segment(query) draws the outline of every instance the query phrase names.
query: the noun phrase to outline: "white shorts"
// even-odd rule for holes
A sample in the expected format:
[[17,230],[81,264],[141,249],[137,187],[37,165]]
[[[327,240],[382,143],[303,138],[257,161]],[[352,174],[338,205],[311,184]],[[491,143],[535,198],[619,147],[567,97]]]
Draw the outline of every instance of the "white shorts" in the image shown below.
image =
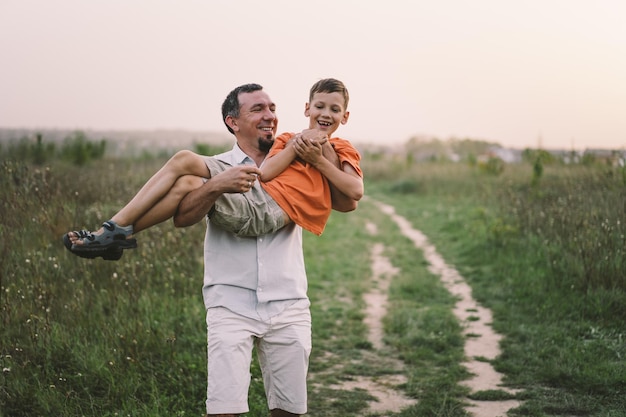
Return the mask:
[[208,414],[239,414],[249,412],[248,395],[251,377],[250,370],[253,347],[256,345],[269,409],[280,409],[296,414],[305,414],[307,410],[307,394],[306,381],[309,357],[311,350],[311,318],[308,299],[297,301],[281,313],[266,321],[251,319],[237,314],[224,307],[207,308],[207,340],[208,372],[206,408]]

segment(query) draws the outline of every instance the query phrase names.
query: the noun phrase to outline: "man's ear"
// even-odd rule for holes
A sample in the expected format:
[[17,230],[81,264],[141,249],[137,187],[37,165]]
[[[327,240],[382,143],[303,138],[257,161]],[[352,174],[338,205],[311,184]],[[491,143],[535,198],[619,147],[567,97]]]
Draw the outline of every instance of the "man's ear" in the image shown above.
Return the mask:
[[306,118],[307,116],[307,119],[310,115],[310,103],[306,102],[308,103],[305,103],[305,109],[304,114]]
[[237,119],[233,118],[233,117],[229,115],[225,117],[225,122],[234,132],[238,131],[238,126]]
[[343,116],[342,121],[341,119],[341,124],[343,124],[345,125],[348,121],[350,113],[349,111],[346,111]]

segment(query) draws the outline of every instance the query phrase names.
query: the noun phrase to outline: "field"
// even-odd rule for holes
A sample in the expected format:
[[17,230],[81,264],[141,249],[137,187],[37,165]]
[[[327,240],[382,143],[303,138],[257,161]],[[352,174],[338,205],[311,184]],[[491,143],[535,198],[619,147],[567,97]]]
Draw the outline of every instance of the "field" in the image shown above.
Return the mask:
[[[384,356],[401,360],[406,381],[400,387],[405,395],[418,401],[393,416],[464,416],[468,391],[460,382],[469,376],[462,364],[464,338],[451,310],[455,301],[428,269],[423,256],[371,200],[384,201],[428,236],[448,262],[454,265],[472,286],[474,297],[494,312],[493,327],[504,336],[501,355],[492,362],[522,405],[508,415],[539,416],[624,416],[626,407],[626,170],[597,163],[566,165],[558,162],[496,166],[465,162],[415,162],[410,158],[364,153],[367,198],[353,214],[334,213],[322,237],[305,234],[305,251],[313,318],[313,344],[309,406],[311,416],[378,416],[367,411],[371,397],[366,390],[337,388],[343,382],[395,373],[387,361],[370,359],[378,349],[367,339],[363,296],[371,286],[370,252],[374,243],[384,244],[384,254],[398,271],[389,286],[389,310],[384,319]],[[206,356],[204,313],[201,296],[203,224],[176,230],[169,222],[138,234],[139,249],[127,251],[120,261],[86,260],[70,255],[59,240],[68,229],[93,228],[120,208],[165,160],[163,156],[144,156],[128,159],[107,157],[99,146],[87,146],[79,139],[64,153],[41,144],[23,149],[0,148],[0,253],[0,417],[43,416],[201,416],[204,408]],[[249,416],[267,416],[259,368],[254,363]],[[479,392],[480,399],[511,397],[504,391]],[[366,229],[371,222],[380,230],[374,238]]]

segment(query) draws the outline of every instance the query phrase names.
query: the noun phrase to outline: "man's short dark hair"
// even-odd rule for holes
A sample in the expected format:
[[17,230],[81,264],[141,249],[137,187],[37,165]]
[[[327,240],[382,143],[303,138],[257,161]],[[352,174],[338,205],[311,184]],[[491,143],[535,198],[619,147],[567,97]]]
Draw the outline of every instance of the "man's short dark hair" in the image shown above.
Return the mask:
[[225,124],[230,133],[234,134],[234,132],[226,122],[227,115],[235,118],[239,117],[240,111],[240,103],[238,98],[240,93],[250,93],[264,89],[261,85],[253,83],[249,84],[245,84],[235,88],[228,94],[222,105],[222,117]]

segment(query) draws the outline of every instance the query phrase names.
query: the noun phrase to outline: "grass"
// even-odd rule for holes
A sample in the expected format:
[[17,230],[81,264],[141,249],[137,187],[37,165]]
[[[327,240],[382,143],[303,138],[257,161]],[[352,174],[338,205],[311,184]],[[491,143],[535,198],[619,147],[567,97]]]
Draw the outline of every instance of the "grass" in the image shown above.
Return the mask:
[[[457,267],[473,288],[473,295],[485,306],[494,311],[494,328],[506,337],[502,343],[503,353],[495,362],[496,369],[505,374],[507,385],[525,390],[520,396],[524,403],[515,413],[522,415],[620,415],[626,413],[625,391],[626,387],[626,326],[626,287],[625,266],[621,260],[624,248],[622,235],[618,240],[614,229],[624,221],[624,188],[620,175],[608,175],[605,167],[553,167],[537,189],[529,189],[530,176],[523,166],[511,167],[509,173],[497,178],[483,177],[468,166],[419,166],[398,180],[402,187],[384,180],[369,187],[370,192],[392,204],[419,229],[425,232],[447,261]],[[589,254],[593,259],[584,259],[584,253],[575,253],[567,242],[574,236],[585,239],[584,247],[592,247],[598,242],[603,242],[604,251]],[[615,269],[605,268],[602,276],[587,273],[608,258],[615,260]],[[567,196],[581,202],[577,205],[555,204],[555,195]],[[426,185],[411,188],[429,190],[421,192],[403,192],[411,179]],[[615,228],[602,227],[603,223],[614,224]],[[526,221],[533,218],[533,227]]]
[[[99,159],[81,168],[54,160],[44,166],[7,158],[0,161],[0,254],[0,416],[201,416],[204,408],[206,365],[204,315],[201,293],[203,225],[178,230],[166,223],[139,234],[140,247],[116,262],[79,259],[65,251],[59,237],[71,228],[93,228],[124,204],[164,160],[144,158],[138,161]],[[540,180],[534,179],[531,166],[507,166],[501,175],[490,175],[463,164],[412,164],[365,159],[366,194],[394,206],[397,212],[426,234],[449,264],[453,264],[472,286],[474,298],[494,312],[494,328],[504,336],[502,355],[493,362],[509,386],[518,388],[523,405],[510,414],[530,416],[616,416],[626,414],[626,348],[623,226],[624,188],[620,170],[608,175],[606,167],[546,167]],[[401,388],[418,402],[395,416],[465,416],[463,405],[468,390],[458,383],[468,376],[463,366],[463,336],[451,310],[455,301],[427,269],[422,255],[400,232],[395,224],[367,200],[353,214],[334,213],[322,237],[306,234],[304,243],[313,318],[313,347],[310,370],[309,416],[363,416],[371,397],[366,391],[335,388],[340,382],[395,373],[386,358],[401,358],[408,382]],[[367,336],[362,295],[370,288],[369,250],[374,243],[383,243],[386,255],[399,271],[391,283],[389,311],[385,319],[385,357],[376,357]],[[259,368],[254,362],[249,416],[267,416]],[[510,397],[498,390],[475,393],[474,398],[497,400]],[[373,237],[366,230],[366,223],[376,223],[379,233]]]

